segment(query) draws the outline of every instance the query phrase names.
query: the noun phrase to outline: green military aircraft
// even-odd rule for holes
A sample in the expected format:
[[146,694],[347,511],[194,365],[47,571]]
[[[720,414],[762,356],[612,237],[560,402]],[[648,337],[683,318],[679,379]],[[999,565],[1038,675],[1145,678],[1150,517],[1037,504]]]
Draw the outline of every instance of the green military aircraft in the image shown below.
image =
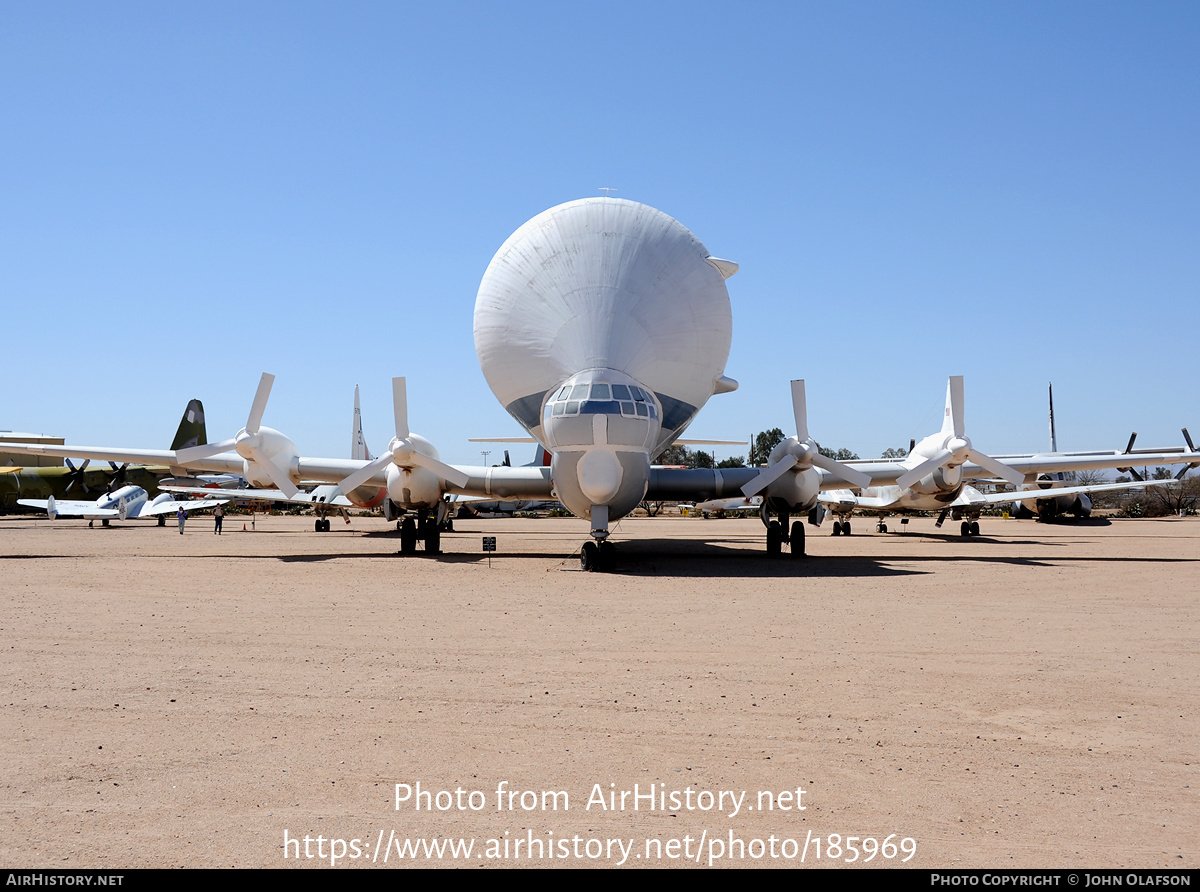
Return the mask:
[[[138,485],[153,497],[159,493],[158,482],[171,473],[168,467],[109,462],[102,466],[89,467],[90,459],[77,466],[67,459],[64,467],[0,467],[0,513],[17,512],[29,510],[17,504],[17,499],[78,499],[89,495],[95,497],[126,485]],[[199,399],[189,401],[171,446],[172,450],[207,444],[203,405]]]

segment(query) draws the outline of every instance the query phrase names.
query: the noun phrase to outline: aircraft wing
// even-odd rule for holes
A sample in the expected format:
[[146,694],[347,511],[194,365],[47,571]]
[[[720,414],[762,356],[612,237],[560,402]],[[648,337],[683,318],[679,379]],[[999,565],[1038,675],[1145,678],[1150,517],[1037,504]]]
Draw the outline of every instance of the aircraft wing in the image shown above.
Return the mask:
[[820,502],[824,504],[840,510],[848,510],[856,508],[867,510],[887,510],[893,508],[897,503],[895,498],[888,498],[858,495],[847,489],[824,491],[819,498]]
[[[74,446],[18,443],[2,443],[0,447],[0,452],[78,458],[149,465],[179,467],[241,474],[244,460],[234,452],[225,453],[185,464],[180,463],[174,450],[155,450],[114,447]],[[365,462],[357,462],[358,467]]]
[[[1146,466],[1150,467],[1185,464],[1200,465],[1200,451],[1172,450],[1154,453],[1125,453],[1116,451],[1084,453],[1049,453],[1026,456],[997,458],[997,460],[1024,475],[1031,483],[1038,475],[1070,471],[1099,470]],[[898,478],[909,469],[901,463],[893,461],[848,461],[847,465],[870,476],[872,486],[894,484]],[[995,476],[991,471],[970,461],[963,465],[964,476],[969,479],[991,479]],[[845,488],[845,481],[821,469],[821,489]]]
[[216,490],[211,487],[195,487],[167,485],[158,488],[171,492],[179,492],[203,496],[220,495],[224,501],[244,502],[259,501],[271,501],[288,502],[296,504],[320,504],[344,507],[356,507],[346,496],[340,494],[330,499],[323,498],[314,493],[306,492],[298,492],[294,497],[289,497],[279,489],[234,489]]
[[1000,504],[1018,501],[1026,501],[1064,496],[1168,484],[1175,482],[1173,479],[1134,481],[1106,484],[1079,485],[1081,486],[1039,488],[997,493],[982,493],[972,487],[966,486],[958,498],[947,507],[964,507],[985,504]]
[[166,501],[156,504],[147,503],[143,509],[135,515],[131,513],[129,517],[148,517],[176,513],[181,507],[187,512],[209,508],[228,503],[229,499],[209,499],[182,501]]
[[[111,518],[118,517],[119,513],[116,509],[107,509],[99,508],[93,501],[67,501],[54,499],[55,514],[62,516],[76,516],[98,518]],[[19,499],[18,504],[28,507],[36,508],[44,511],[48,511],[50,500],[38,499]]]

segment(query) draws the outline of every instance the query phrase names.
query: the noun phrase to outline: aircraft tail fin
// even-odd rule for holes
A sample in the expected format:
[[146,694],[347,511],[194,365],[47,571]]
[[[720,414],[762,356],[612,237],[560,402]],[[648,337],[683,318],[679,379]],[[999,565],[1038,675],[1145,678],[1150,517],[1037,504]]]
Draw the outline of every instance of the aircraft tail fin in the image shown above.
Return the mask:
[[354,401],[351,458],[358,460],[371,460],[371,456],[362,431],[359,392],[359,386],[356,384]]
[[201,401],[197,399],[191,399],[188,403],[173,441],[170,447],[173,451],[207,444],[207,440],[204,411]]
[[551,463],[551,454],[540,444],[538,444],[534,461],[523,467],[549,467]]

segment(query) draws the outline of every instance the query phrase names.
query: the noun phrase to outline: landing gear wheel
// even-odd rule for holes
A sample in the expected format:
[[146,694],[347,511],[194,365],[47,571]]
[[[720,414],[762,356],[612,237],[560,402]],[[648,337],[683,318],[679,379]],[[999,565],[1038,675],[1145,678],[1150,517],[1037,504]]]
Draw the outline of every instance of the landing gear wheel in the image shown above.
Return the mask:
[[800,521],[794,521],[791,526],[790,533],[791,554],[793,558],[805,557],[805,533],[804,524]]
[[970,536],[970,524],[966,521],[962,521],[960,528],[960,532],[961,536],[966,537]]
[[769,524],[767,530],[767,553],[770,555],[777,555],[781,553],[781,549],[783,536],[781,526],[778,521],[772,520]]
[[158,518],[158,526],[166,526],[166,517],[161,515]]
[[594,541],[589,541],[584,543],[581,549],[580,556],[581,569],[585,571],[591,572],[599,570],[599,549]]
[[598,553],[599,569],[603,572],[611,572],[615,567],[616,562],[615,547],[610,541],[604,540],[598,544]]
[[424,541],[425,545],[425,550],[427,554],[440,554],[440,531],[435,521],[430,521]]
[[842,526],[840,521],[835,521],[833,527],[831,535],[834,536],[838,536],[842,535]]
[[401,554],[410,554],[415,553],[416,549],[417,536],[416,525],[412,518],[405,518],[401,524]]
[[848,536],[851,535],[851,524],[849,520],[842,523],[842,535]]
[[969,528],[970,534],[973,536],[979,536],[979,525],[977,521],[971,521]]
[[886,524],[887,523],[884,523],[880,525],[880,532],[885,534],[888,532],[888,528]]

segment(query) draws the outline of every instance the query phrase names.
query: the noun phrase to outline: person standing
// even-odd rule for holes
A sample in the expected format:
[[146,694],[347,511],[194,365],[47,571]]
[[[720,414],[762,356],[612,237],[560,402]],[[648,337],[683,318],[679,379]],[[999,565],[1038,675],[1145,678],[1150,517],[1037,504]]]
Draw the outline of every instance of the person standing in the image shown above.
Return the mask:
[[180,536],[183,535],[187,514],[183,507],[180,507],[177,512],[177,517]]
[[215,522],[214,534],[220,535],[222,531],[223,517],[223,512],[222,508],[219,504],[215,509],[213,514]]

